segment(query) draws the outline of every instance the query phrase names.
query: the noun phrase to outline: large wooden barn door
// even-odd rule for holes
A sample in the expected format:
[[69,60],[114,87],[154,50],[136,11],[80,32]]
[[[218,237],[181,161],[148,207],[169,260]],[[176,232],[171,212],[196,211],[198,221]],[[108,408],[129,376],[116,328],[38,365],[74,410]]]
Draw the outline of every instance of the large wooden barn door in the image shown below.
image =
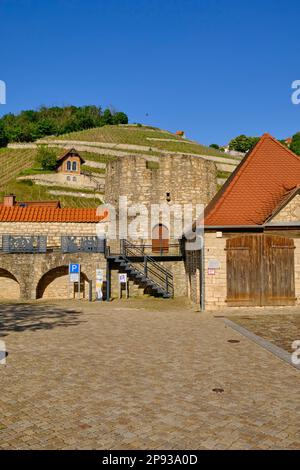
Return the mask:
[[227,240],[227,299],[228,305],[245,306],[249,306],[260,305],[260,285],[256,273],[259,269],[260,249],[260,237],[249,235],[243,235],[245,236],[236,237]]
[[294,259],[294,244],[293,239],[279,236],[272,236],[262,235],[262,241],[263,267],[264,265],[262,284],[262,305],[293,305],[295,301]]
[[294,245],[293,240],[285,237],[260,234],[258,235],[245,235],[228,239],[226,244],[227,256],[227,305],[242,306],[285,305],[293,305],[295,301],[294,272]]

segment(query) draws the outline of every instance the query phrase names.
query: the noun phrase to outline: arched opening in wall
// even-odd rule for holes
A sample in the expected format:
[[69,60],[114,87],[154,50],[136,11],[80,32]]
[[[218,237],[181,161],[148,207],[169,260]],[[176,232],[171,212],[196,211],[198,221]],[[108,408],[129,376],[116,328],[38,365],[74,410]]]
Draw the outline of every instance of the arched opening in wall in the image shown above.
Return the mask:
[[8,271],[4,269],[0,268],[0,299],[19,299],[20,297],[20,286],[18,281],[15,276]]
[[[67,265],[54,268],[50,270],[42,276],[37,286],[36,293],[36,298],[38,299],[42,298],[47,299],[62,299],[79,298],[78,291],[78,283],[69,283],[69,269],[68,265]],[[85,273],[81,272],[80,277],[80,298],[86,298],[88,295],[88,279]]]
[[152,252],[155,253],[159,253],[161,254],[170,252],[169,251],[169,229],[164,225],[160,223],[155,226],[152,230]]

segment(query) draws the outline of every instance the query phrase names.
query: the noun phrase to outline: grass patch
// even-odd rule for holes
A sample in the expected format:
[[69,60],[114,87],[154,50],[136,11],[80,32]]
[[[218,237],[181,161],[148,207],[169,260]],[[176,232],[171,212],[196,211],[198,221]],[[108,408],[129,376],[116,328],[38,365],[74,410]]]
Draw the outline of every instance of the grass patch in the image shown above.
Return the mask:
[[231,172],[222,171],[218,171],[217,173],[217,177],[220,178],[222,178],[227,179],[231,174]]
[[32,168],[28,168],[24,170],[22,170],[19,174],[19,176],[27,176],[39,174],[50,174],[55,172],[50,170],[45,170],[41,168],[37,168],[33,167]]
[[105,168],[101,168],[91,167],[87,165],[83,165],[82,167],[82,171],[88,171],[86,172],[96,173],[100,175],[105,175],[106,171],[106,169]]

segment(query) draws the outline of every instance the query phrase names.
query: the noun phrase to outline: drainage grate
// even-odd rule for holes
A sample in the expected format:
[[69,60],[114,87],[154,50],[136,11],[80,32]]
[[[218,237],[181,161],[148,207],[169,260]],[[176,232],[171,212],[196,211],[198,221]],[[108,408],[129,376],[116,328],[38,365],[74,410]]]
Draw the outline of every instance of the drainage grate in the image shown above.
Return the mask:
[[212,391],[216,393],[223,393],[224,391],[224,389],[222,388],[213,388]]
[[238,343],[240,343],[240,340],[233,339],[229,339],[228,342],[233,344]]

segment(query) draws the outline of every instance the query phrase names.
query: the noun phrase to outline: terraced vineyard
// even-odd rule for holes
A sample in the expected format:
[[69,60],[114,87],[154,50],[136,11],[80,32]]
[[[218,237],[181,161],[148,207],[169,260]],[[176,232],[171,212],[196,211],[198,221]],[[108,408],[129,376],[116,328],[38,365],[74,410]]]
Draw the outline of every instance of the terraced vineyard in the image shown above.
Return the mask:
[[[46,140],[69,140],[90,142],[102,144],[100,143],[131,145],[136,145],[169,151],[181,152],[226,157],[226,154],[219,151],[202,145],[190,140],[184,139],[170,132],[147,126],[128,125],[110,126],[102,126],[104,127],[90,129],[82,131],[65,134],[58,137],[51,137]],[[140,149],[145,151],[147,149]]]
[[[149,126],[131,125],[121,125],[117,126],[107,126],[66,134],[58,137],[52,136],[41,140],[54,148],[58,156],[64,153],[67,148],[76,147],[86,162],[82,169],[88,172],[104,175],[105,171],[103,165],[109,160],[128,155],[136,154],[143,155],[162,155],[172,153],[201,155],[206,159],[214,161],[217,167],[218,175],[218,185],[221,186],[240,161],[240,158],[226,154],[163,130]],[[18,200],[60,199],[63,206],[78,207],[96,207],[99,203],[99,197],[88,192],[81,188],[57,187],[35,184],[30,175],[41,173],[40,169],[35,168],[35,161],[37,148],[30,148],[38,144],[16,144],[14,148],[0,149],[0,198],[5,194],[12,193],[16,194]],[[20,181],[16,178],[26,174],[28,179]]]
[[6,187],[7,183],[16,177],[21,171],[32,167],[33,166],[36,154],[36,149],[11,149],[5,148],[0,150],[0,188],[1,192]]
[[[37,149],[15,149],[5,148],[0,150],[0,201],[5,194],[13,193],[17,196],[17,200],[29,201],[32,200],[55,200],[59,199],[63,207],[97,207],[99,204],[99,200],[93,197],[88,198],[81,195],[86,193],[92,196],[91,191],[87,191],[63,187],[49,187],[34,184],[31,180],[23,181],[18,181],[17,176],[34,167]],[[57,195],[51,194],[52,190],[74,193],[78,192],[78,196],[73,195]],[[61,153],[61,149],[58,149],[58,155]],[[88,156],[87,154],[84,158]]]

